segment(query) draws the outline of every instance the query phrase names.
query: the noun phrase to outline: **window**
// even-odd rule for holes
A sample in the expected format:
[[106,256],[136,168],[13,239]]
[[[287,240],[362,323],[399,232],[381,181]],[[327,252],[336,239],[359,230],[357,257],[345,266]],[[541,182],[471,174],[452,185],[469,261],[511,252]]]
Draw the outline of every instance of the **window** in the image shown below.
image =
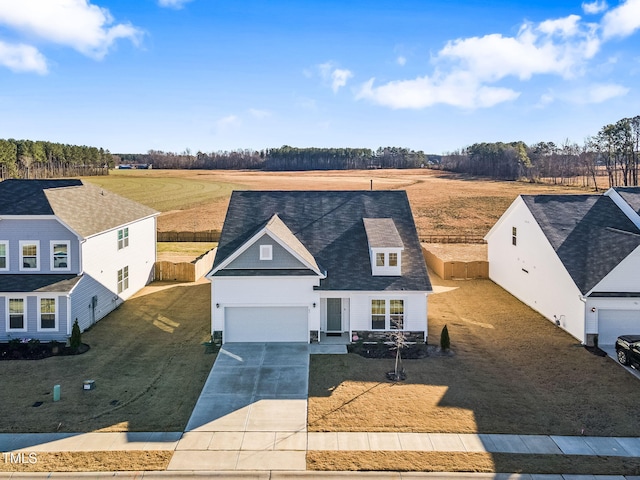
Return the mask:
[[51,270],[70,270],[69,252],[70,248],[70,241],[51,241],[51,252],[52,256],[51,261]]
[[517,244],[517,229],[516,227],[512,227],[512,245],[516,246]]
[[386,304],[385,300],[373,299],[371,305],[372,329],[377,330],[385,330],[386,308]]
[[397,267],[398,263],[398,254],[396,253],[389,253],[389,266],[393,267]]
[[272,260],[273,256],[272,247],[272,245],[260,245],[260,260]]
[[50,329],[57,329],[56,320],[56,302],[55,298],[41,298],[40,301],[40,315],[39,330]]
[[402,330],[403,329],[404,311],[404,300],[390,300],[390,328]]
[[8,326],[8,330],[26,330],[25,313],[25,300],[20,298],[16,298],[12,299],[10,297],[9,302],[9,311],[8,318],[9,322]]
[[0,241],[0,270],[8,270],[9,268],[8,253],[8,242],[6,241]]
[[129,244],[129,232],[128,227],[118,230],[118,250],[120,250],[128,246]]
[[124,290],[128,289],[129,285],[128,270],[128,266],[125,266],[122,270],[118,270],[117,291],[118,294],[122,293]]
[[32,270],[39,270],[39,241],[21,241],[20,244],[21,268],[19,269],[25,271]]
[[376,253],[376,266],[384,266],[385,264],[385,254],[383,253]]

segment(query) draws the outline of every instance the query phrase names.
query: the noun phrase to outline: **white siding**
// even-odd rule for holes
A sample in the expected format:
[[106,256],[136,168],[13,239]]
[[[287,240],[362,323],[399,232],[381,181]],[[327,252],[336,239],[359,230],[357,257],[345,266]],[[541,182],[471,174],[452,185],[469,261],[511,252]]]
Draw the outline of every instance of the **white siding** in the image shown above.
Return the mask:
[[156,219],[152,217],[126,225],[129,230],[129,245],[122,249],[118,250],[117,232],[121,227],[100,234],[87,239],[83,245],[82,251],[84,272],[88,274],[101,284],[116,294],[117,290],[117,272],[125,266],[129,266],[129,287],[119,295],[120,299],[125,300],[142,288],[153,279],[153,272],[156,255]]
[[288,277],[272,277],[212,277],[212,331],[223,331],[225,307],[243,307],[304,306],[309,307],[309,321],[308,330],[320,330],[320,308],[319,294],[312,288],[319,285],[319,278],[310,276]]
[[[95,322],[103,318],[123,302],[114,292],[102,285],[88,274],[84,274],[83,277],[74,288],[71,294],[71,320],[68,333],[76,318],[82,331],[86,330]],[[95,319],[92,313],[92,297],[97,296],[97,303],[95,307]]]
[[[534,218],[522,199],[519,196],[486,237],[488,242],[489,278],[520,300],[553,322],[558,318],[561,327],[582,342],[586,342],[585,333],[585,305],[581,298],[581,294]],[[512,245],[512,226],[517,228],[517,245]]]
[[592,290],[594,292],[640,292],[640,247],[638,247],[626,258],[602,279]]
[[424,293],[414,293],[402,291],[396,292],[349,292],[350,304],[350,330],[371,330],[371,299],[383,299],[388,300],[395,299],[404,300],[404,330],[411,331],[422,331],[427,332],[427,295]]

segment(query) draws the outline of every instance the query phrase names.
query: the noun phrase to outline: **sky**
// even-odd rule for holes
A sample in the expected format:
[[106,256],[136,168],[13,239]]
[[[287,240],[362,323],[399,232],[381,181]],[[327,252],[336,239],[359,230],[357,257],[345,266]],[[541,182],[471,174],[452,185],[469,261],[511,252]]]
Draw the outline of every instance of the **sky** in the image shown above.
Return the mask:
[[0,138],[26,139],[102,147],[114,153],[144,153],[151,149],[177,153],[270,148],[285,145],[300,147],[404,147],[435,154],[451,152],[474,143],[521,140],[529,144],[545,141],[582,143],[605,125],[640,114],[640,0],[604,1],[531,0],[524,2],[501,0],[460,0],[454,2],[411,0],[0,0]]

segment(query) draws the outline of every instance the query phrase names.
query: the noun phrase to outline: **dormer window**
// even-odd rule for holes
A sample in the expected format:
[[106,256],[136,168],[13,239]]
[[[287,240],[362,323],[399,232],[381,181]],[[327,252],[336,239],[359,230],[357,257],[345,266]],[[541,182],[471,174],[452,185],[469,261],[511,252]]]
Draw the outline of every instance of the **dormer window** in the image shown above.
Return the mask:
[[404,246],[400,235],[392,218],[364,218],[363,220],[368,242],[372,276],[402,276],[401,268],[402,262],[401,256]]
[[383,253],[376,253],[376,266],[380,267],[384,267],[385,265],[385,254]]
[[260,245],[260,260],[268,261],[273,259],[273,256],[272,245]]
[[398,265],[398,253],[392,253],[389,253],[389,266],[392,267],[397,267]]

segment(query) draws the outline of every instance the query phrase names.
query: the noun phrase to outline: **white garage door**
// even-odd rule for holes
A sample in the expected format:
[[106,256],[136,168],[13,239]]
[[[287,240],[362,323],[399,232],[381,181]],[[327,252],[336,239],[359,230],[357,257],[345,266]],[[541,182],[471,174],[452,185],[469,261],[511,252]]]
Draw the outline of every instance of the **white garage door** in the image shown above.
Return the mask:
[[308,307],[225,307],[224,342],[308,342],[309,333],[308,322]]
[[598,345],[610,345],[614,344],[618,336],[626,334],[640,334],[640,310],[620,310],[602,309],[598,311]]

